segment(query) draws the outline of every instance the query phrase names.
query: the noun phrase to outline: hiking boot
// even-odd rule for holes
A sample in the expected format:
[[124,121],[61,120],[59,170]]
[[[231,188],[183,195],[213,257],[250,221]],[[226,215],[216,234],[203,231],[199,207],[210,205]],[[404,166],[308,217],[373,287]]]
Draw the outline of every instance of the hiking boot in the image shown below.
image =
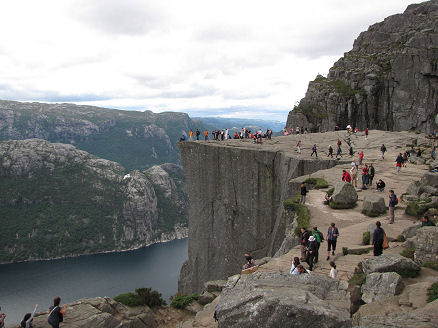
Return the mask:
[[333,250],[332,253],[333,257],[335,254],[335,252]]
[[328,261],[330,258],[330,256],[327,256],[326,260]]

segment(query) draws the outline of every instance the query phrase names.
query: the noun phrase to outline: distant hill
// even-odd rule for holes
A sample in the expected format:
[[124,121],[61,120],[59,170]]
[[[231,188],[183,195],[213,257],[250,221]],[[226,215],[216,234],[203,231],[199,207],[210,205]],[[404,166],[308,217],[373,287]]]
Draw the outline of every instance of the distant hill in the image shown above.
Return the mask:
[[243,127],[248,127],[254,130],[260,128],[265,131],[268,128],[275,132],[281,131],[287,123],[278,121],[270,120],[249,119],[243,118],[232,118],[210,117],[193,117],[192,120],[198,120],[205,124],[208,124],[210,129],[220,129],[239,130]]
[[68,144],[52,143],[40,139],[0,141],[0,263],[37,259],[44,259],[134,248],[165,240],[185,237],[187,232],[188,198],[184,191],[185,186],[182,168],[174,164],[165,164],[152,167],[145,171],[133,170],[127,177],[125,168],[117,163],[99,158]]
[[167,162],[172,163],[179,163],[179,155],[176,143],[183,133],[187,133],[191,129],[205,129],[200,121],[192,121],[186,113],[168,112],[156,114],[150,111],[141,112],[137,111],[127,111],[69,104],[26,103],[0,100],[0,141],[11,140],[20,140],[32,138],[38,138],[53,142],[72,144],[77,148],[102,158],[117,162],[129,170],[136,169],[145,169],[155,165]]

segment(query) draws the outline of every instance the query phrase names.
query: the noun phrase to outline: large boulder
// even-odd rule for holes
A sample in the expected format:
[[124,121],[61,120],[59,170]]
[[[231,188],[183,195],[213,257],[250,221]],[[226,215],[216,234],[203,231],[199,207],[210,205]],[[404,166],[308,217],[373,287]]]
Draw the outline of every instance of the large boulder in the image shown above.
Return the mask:
[[344,182],[340,182],[335,185],[335,188],[332,196],[332,200],[329,205],[333,208],[351,208],[355,206],[358,198],[357,192],[356,191],[352,184]]
[[418,196],[419,194],[420,187],[421,185],[419,181],[413,181],[408,187],[406,192],[410,195]]
[[[91,327],[96,328],[145,328],[155,326],[155,322],[154,315],[150,309],[145,306],[130,308],[107,297],[103,298],[97,298],[83,299],[67,305],[67,313],[69,314],[64,317],[63,328],[87,328]],[[45,328],[48,326],[47,321],[47,313],[45,312],[35,316],[33,323],[33,328]]]
[[415,236],[418,230],[419,229],[421,228],[421,224],[415,224],[417,225],[413,225],[403,230],[402,234],[405,239],[411,238]]
[[396,272],[403,276],[406,275],[414,275],[419,272],[420,268],[418,264],[411,260],[400,255],[396,254],[387,254],[385,255],[377,256],[367,259],[362,262],[363,271],[367,274],[375,272]]
[[235,328],[256,327],[312,327],[317,322],[327,328],[331,327],[335,328],[352,327],[349,312],[349,296],[346,283],[323,276],[311,274],[293,275],[278,273],[257,272],[251,275],[237,275],[229,278],[227,286],[222,292],[220,301],[217,308],[217,312],[219,320],[219,327]]
[[427,226],[428,227],[423,227],[418,230],[415,236],[408,241],[413,242],[413,244],[415,249],[414,258],[415,261],[422,264],[426,262],[438,263],[438,227],[434,226],[431,227]]
[[372,195],[367,195],[364,197],[362,213],[368,216],[375,217],[380,215],[386,213],[387,208],[383,197],[378,195]]
[[434,172],[426,172],[423,176],[420,181],[420,184],[424,186],[425,185],[432,186],[437,188],[438,186],[438,173]]
[[438,327],[438,299],[433,302],[428,304],[422,308],[409,312],[399,312],[376,314],[367,314],[360,316],[354,318],[355,327],[368,328],[399,328],[403,327],[428,328],[434,328]]
[[378,272],[372,273],[366,276],[366,282],[362,285],[361,289],[362,293],[362,300],[367,303],[383,300],[390,297],[400,294],[403,289],[402,277],[398,274],[394,272],[387,272],[383,273]]

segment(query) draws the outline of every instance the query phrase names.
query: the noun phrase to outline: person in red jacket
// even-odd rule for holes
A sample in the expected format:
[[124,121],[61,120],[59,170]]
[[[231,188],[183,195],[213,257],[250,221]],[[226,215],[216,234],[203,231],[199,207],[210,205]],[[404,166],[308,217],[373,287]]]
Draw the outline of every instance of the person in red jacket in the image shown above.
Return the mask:
[[342,180],[343,181],[344,181],[348,183],[351,183],[351,176],[348,171],[344,170],[343,169]]

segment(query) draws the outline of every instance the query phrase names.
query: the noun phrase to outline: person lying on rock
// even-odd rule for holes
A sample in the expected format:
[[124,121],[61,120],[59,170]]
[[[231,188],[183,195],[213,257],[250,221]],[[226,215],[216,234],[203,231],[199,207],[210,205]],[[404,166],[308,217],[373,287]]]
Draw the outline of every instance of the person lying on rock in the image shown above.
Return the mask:
[[245,254],[246,263],[243,268],[243,269],[247,269],[255,266],[255,262],[253,258],[248,254]]

